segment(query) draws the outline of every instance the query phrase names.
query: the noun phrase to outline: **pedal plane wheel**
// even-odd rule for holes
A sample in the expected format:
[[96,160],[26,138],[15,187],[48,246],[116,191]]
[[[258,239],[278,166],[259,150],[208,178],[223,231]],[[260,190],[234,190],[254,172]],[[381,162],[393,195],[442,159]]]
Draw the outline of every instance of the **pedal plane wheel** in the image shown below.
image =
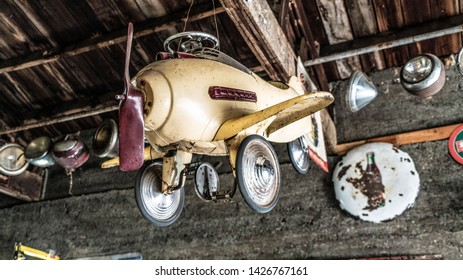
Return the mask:
[[140,170],[137,176],[135,190],[135,196],[138,208],[145,218],[154,224],[161,227],[169,226],[179,218],[183,209],[185,201],[185,192],[183,187],[166,196],[161,192],[162,184],[162,160],[156,160]]
[[194,182],[195,184],[195,189],[196,193],[202,200],[207,202],[212,201],[212,196],[219,191],[219,177],[217,172],[213,166],[209,163],[205,162],[200,164],[197,168],[195,172]]
[[287,144],[287,148],[288,152],[292,165],[297,172],[301,174],[307,174],[309,169],[310,164],[309,155],[309,149],[308,145],[307,140],[304,135],[292,141]]
[[265,213],[269,212],[276,206],[279,199],[280,189],[280,169],[276,153],[271,144],[262,137],[257,135],[252,135],[245,138],[240,145],[237,156],[236,165],[236,173],[238,181],[238,186],[245,201],[249,207],[259,213]]

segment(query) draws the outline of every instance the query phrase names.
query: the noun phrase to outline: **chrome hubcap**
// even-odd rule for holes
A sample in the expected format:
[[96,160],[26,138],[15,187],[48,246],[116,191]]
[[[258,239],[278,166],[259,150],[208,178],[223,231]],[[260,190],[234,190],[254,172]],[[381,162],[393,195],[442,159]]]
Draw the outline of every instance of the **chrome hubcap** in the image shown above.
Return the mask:
[[272,156],[272,152],[268,146],[262,144],[258,141],[251,141],[249,144],[243,159],[243,165],[242,167],[244,175],[245,187],[251,199],[257,204],[264,207],[270,205],[278,197],[279,175],[279,169],[276,168],[277,164],[276,159]]
[[162,179],[161,180],[162,169],[162,165],[153,165],[146,169],[141,179],[141,196],[144,207],[149,215],[155,219],[161,221],[167,221],[175,215],[181,203],[181,191],[178,190],[165,196],[161,191]]
[[303,135],[301,137],[292,142],[290,146],[291,151],[292,155],[292,160],[293,160],[295,165],[296,165],[301,169],[307,169],[309,164],[308,155],[308,144],[306,139]]

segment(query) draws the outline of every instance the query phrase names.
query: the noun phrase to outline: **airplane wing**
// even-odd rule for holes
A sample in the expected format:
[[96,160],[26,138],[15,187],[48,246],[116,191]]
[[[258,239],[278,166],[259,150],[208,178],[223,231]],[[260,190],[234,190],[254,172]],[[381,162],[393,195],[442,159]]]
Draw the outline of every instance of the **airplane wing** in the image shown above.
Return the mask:
[[268,127],[267,132],[268,135],[283,127],[310,115],[330,105],[334,100],[333,96],[327,92],[318,91],[310,94],[306,94],[298,96],[249,115],[229,120],[223,123],[219,129],[213,141],[224,140],[232,137],[244,130],[252,126],[273,117],[274,119]]

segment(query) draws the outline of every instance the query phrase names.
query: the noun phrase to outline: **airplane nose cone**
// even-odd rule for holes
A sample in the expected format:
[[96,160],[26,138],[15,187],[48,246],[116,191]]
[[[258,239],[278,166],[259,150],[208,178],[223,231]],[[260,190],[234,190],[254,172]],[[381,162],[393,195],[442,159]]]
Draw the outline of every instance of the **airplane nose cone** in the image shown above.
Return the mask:
[[141,75],[136,78],[136,82],[137,86],[144,96],[144,106],[143,110],[145,126],[145,129],[149,131],[154,131],[161,127],[168,119],[172,109],[172,91],[168,81],[161,73],[153,70],[146,70]]

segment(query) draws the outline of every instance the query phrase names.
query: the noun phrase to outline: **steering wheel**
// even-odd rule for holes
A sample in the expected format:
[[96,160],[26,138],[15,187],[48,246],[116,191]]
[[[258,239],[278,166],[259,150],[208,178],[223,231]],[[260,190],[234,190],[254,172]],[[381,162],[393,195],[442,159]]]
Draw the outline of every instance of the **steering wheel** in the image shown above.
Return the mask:
[[184,32],[173,35],[167,38],[164,43],[164,47],[165,51],[173,54],[175,51],[180,50],[187,53],[191,53],[197,49],[204,47],[207,47],[215,49],[219,48],[219,43],[218,39],[214,36],[210,34],[202,32],[196,31],[191,31],[189,32]]

